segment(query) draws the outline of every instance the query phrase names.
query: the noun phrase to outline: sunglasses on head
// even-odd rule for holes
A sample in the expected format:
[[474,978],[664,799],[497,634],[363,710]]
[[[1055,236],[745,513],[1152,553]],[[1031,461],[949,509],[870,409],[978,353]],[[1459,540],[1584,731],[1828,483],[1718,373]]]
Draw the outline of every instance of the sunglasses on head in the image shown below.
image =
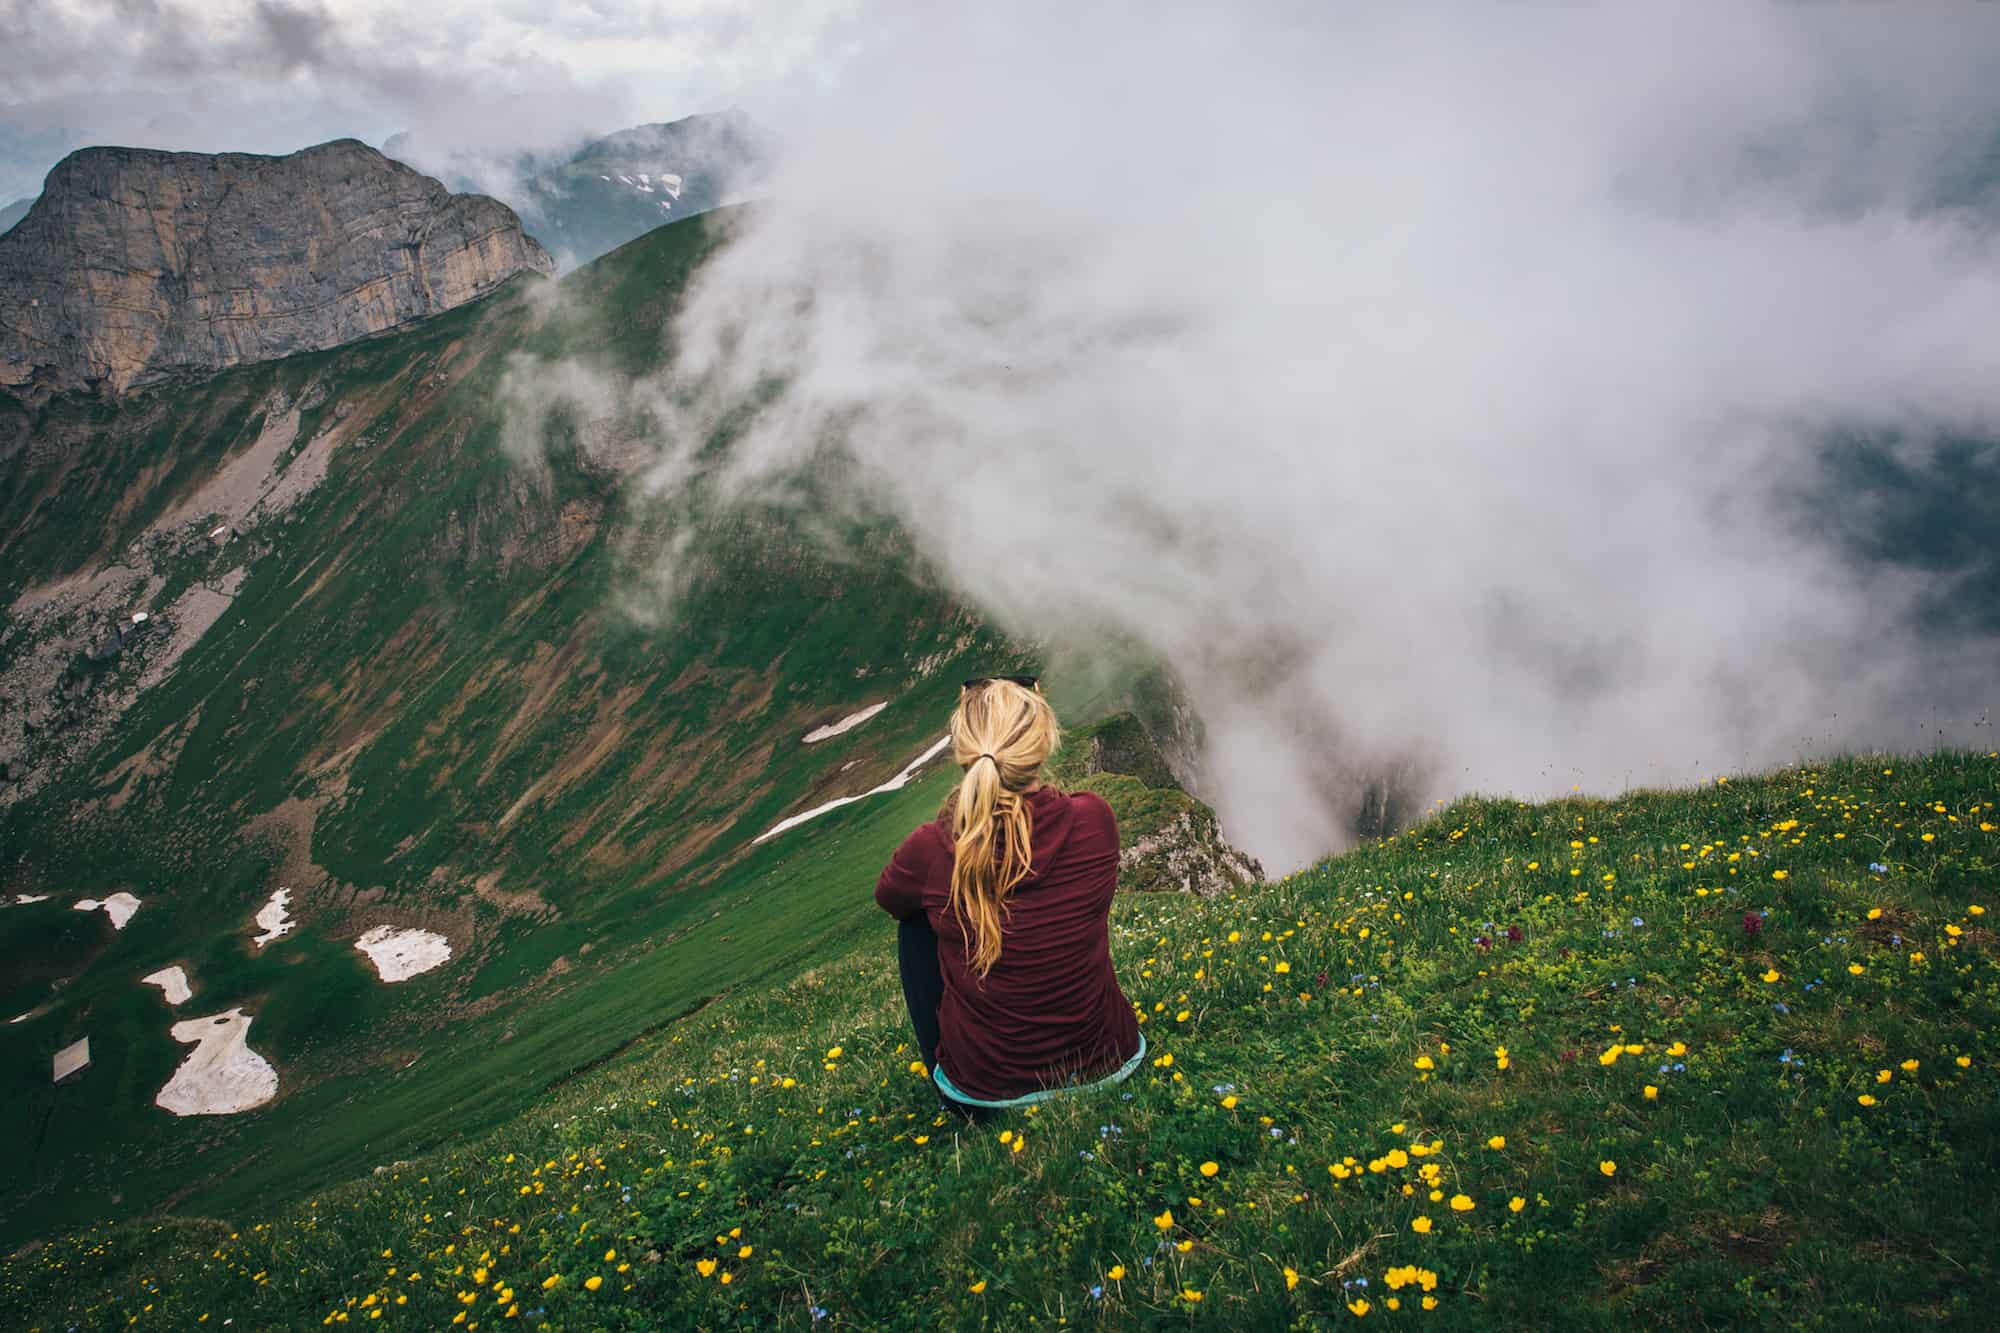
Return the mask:
[[1006,681],[1030,689],[1039,689],[1039,677],[1034,675],[1002,675],[998,676],[985,676],[967,679],[962,684],[962,689],[969,690],[997,681]]

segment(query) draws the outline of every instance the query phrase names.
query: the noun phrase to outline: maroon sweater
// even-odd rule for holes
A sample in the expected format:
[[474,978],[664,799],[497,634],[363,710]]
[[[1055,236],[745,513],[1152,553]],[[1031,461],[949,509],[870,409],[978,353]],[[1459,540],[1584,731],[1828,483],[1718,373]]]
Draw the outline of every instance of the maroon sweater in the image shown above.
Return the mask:
[[877,903],[899,921],[923,912],[938,935],[943,986],[938,1061],[954,1085],[973,1097],[996,1100],[1063,1083],[1072,1072],[1091,1078],[1112,1072],[1139,1049],[1138,1024],[1115,976],[1109,949],[1108,915],[1116,884],[1120,852],[1115,819],[1104,799],[1090,793],[1066,794],[1046,785],[1026,795],[1032,823],[1030,874],[1011,894],[1000,956],[983,980],[969,967],[966,935],[948,904],[955,843],[947,820],[924,824],[906,838],[878,879]]

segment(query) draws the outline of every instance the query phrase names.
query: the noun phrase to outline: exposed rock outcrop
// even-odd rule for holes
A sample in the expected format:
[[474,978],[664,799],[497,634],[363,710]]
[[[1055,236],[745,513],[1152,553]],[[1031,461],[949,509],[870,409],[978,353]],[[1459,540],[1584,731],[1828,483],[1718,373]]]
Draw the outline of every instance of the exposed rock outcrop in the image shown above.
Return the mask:
[[0,237],[0,386],[23,390],[97,388],[116,394],[152,381],[334,346],[415,322],[485,295],[523,269],[549,274],[553,263],[508,207],[486,196],[459,194],[355,140],[337,140],[282,157],[89,147],[57,164],[27,217]]
[[1185,790],[1152,734],[1133,713],[1122,713],[1070,733],[1048,770],[1050,779],[1066,789],[1092,792],[1106,799],[1118,820],[1121,838],[1119,887],[1131,891],[1180,891],[1211,897],[1249,887],[1264,878],[1261,864],[1226,841],[1214,810]]
[[1251,887],[1263,879],[1262,865],[1224,840],[1217,819],[1209,806],[1196,802],[1155,831],[1137,839],[1120,853],[1120,886],[1137,891],[1173,890],[1211,897]]

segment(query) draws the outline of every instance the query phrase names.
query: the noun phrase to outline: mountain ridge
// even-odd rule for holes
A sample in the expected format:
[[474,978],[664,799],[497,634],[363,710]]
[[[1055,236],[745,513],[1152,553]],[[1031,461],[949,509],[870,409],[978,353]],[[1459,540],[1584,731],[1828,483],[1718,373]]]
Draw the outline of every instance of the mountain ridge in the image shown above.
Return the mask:
[[734,109],[633,126],[587,140],[573,150],[556,154],[519,153],[499,164],[481,163],[476,169],[455,163],[448,153],[435,162],[420,140],[403,133],[385,140],[382,151],[393,158],[404,154],[465,190],[492,188],[519,212],[525,228],[550,250],[564,271],[593,260],[661,224],[691,217],[736,201],[763,181],[777,150],[769,134],[742,112]]
[[281,156],[240,153],[206,154],[109,147],[79,149],[58,162],[25,218],[0,236],[0,385],[20,394],[90,388],[116,395],[150,383],[326,348],[407,325],[485,295],[521,271],[552,272],[553,263],[505,205],[484,196],[459,195],[355,139],[339,139]]

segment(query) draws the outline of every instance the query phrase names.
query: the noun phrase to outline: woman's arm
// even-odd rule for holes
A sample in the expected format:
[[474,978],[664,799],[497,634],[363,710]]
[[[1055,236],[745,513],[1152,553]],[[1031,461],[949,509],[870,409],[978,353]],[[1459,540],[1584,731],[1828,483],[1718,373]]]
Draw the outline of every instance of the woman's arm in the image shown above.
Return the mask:
[[879,906],[899,921],[921,914],[924,910],[923,893],[930,867],[930,851],[934,838],[932,826],[926,825],[918,828],[902,842],[879,877],[874,897]]

